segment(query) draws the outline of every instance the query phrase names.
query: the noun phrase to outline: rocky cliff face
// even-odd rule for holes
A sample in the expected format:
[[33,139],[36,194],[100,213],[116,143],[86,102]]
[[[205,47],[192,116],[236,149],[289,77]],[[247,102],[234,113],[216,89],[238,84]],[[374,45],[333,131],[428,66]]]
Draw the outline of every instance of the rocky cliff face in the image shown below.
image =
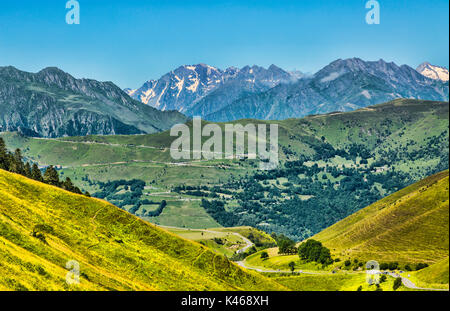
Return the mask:
[[102,82],[86,79],[76,79],[70,75],[56,68],[47,68],[37,73],[29,73],[18,70],[13,67],[0,67],[0,131],[20,131],[27,135],[53,137],[98,134],[102,135],[151,133],[168,129],[174,124],[186,122],[187,118],[183,115],[175,111],[162,112],[136,101],[131,98],[117,86],[110,82]]
[[367,62],[354,58],[355,59],[338,60],[327,66],[310,78],[305,78],[291,84],[280,84],[267,91],[242,97],[218,111],[209,114],[204,117],[212,121],[228,121],[246,118],[267,119],[276,119],[297,118],[312,114],[325,113],[337,111],[348,111],[389,101],[398,98],[409,98],[442,101],[448,101],[449,93],[448,83],[427,78],[410,67],[405,65],[401,66],[383,61]]
[[156,80],[151,80],[145,83],[141,88],[134,90],[127,89],[126,92],[135,99],[151,106],[165,111],[173,109],[191,115],[205,115],[216,111],[230,104],[235,100],[245,95],[261,92],[269,89],[281,83],[291,82],[299,77],[298,73],[291,74],[272,64],[268,69],[257,66],[246,66],[240,69],[232,67],[223,70],[204,64],[182,66]]

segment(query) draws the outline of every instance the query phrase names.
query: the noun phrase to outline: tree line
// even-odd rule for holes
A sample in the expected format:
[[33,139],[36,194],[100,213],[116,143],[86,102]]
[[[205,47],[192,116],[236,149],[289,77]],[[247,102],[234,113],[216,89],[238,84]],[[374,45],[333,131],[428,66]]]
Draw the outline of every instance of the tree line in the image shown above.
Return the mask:
[[28,178],[54,186],[58,187],[77,194],[83,194],[90,197],[89,191],[84,193],[74,185],[69,177],[62,181],[56,169],[52,166],[47,167],[43,175],[36,163],[31,164],[27,161],[24,161],[21,150],[17,149],[13,152],[9,152],[3,139],[0,136],[0,169],[13,173],[19,174]]

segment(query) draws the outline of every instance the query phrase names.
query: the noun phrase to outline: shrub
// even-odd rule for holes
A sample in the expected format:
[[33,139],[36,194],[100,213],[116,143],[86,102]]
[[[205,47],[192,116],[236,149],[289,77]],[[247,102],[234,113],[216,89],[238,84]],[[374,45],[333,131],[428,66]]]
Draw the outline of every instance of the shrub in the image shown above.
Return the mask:
[[52,226],[45,224],[39,224],[34,226],[33,232],[41,232],[51,234],[55,233],[54,232],[54,230]]
[[394,270],[398,269],[398,265],[399,266],[397,262],[391,262],[393,263],[389,263],[389,270]]
[[301,244],[298,250],[299,257],[304,260],[313,261],[324,264],[328,264],[332,263],[331,253],[329,249],[323,246],[321,242],[313,240],[314,239],[309,239],[309,240]]
[[260,258],[264,260],[268,259],[269,257],[268,253],[266,252],[262,252]]
[[393,289],[394,291],[398,289],[402,284],[402,280],[401,277],[397,277],[399,278],[396,278],[393,285]]
[[424,263],[418,263],[416,266],[416,270],[420,270],[425,268],[429,266],[428,264]]
[[46,240],[46,238],[44,234],[42,233],[37,232],[33,232],[32,235],[34,237],[38,239],[45,244],[48,244]]
[[294,273],[295,269],[295,262],[291,261],[288,265],[292,273]]

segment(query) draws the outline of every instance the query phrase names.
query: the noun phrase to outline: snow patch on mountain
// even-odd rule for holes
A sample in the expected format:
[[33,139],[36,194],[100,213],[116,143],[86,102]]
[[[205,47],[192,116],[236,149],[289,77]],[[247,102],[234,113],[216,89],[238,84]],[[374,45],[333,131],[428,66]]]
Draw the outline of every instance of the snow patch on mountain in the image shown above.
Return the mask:
[[364,90],[360,93],[368,99],[371,99],[371,95],[370,94],[367,90]]
[[436,80],[446,81],[445,82],[449,81],[449,71],[447,68],[433,65],[427,62],[425,62],[418,66],[417,71],[423,75],[427,77]]
[[335,72],[332,73],[328,75],[328,76],[321,79],[320,81],[323,83],[332,81],[336,79],[341,76],[341,73]]
[[[191,79],[191,82],[193,82],[191,85],[187,87],[187,90],[192,91],[190,92],[195,93],[197,90],[200,83],[199,79]],[[220,81],[221,80],[216,80],[216,83],[219,83]]]
[[227,95],[227,99],[220,99],[216,96],[213,100],[207,102],[206,105],[211,106],[206,110],[213,111],[226,102],[236,99],[241,95],[247,94],[249,92],[258,92],[267,90],[281,83],[291,83],[298,80],[301,74],[298,70],[295,74],[291,74],[276,66],[272,65],[267,69],[257,66],[246,66],[241,69],[234,67],[229,67],[225,71],[206,64],[198,64],[196,65],[188,65],[182,66],[166,74],[159,79],[147,81],[140,89],[125,89],[128,95],[139,101],[162,110],[177,110],[181,112],[186,112],[206,97],[223,88],[222,93]]

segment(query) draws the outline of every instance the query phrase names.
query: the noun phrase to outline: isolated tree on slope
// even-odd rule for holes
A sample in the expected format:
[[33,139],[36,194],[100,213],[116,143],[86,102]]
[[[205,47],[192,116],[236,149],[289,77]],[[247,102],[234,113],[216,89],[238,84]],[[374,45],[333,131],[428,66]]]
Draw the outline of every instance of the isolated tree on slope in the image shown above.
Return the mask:
[[268,258],[269,258],[269,256],[267,252],[262,252],[260,256],[260,258],[264,260]]
[[401,287],[402,283],[402,279],[403,278],[399,277],[397,278],[396,278],[393,285],[393,289],[394,291]]
[[291,261],[289,264],[289,267],[292,273],[293,274],[294,274],[295,268],[295,262]]

